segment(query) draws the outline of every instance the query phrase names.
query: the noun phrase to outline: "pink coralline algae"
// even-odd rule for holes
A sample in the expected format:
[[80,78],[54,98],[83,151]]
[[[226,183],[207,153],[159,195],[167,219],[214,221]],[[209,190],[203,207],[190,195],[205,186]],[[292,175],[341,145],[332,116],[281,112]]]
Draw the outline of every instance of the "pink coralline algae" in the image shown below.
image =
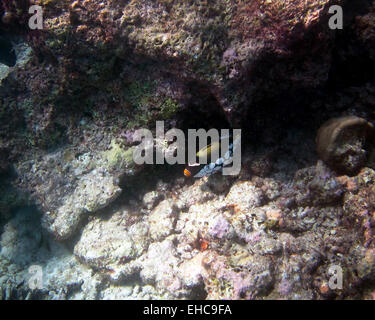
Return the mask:
[[133,145],[134,141],[133,139],[135,131],[131,130],[124,130],[126,131],[121,132],[120,137],[124,139],[125,139],[126,142],[131,145],[132,143]]
[[219,216],[216,220],[215,225],[209,230],[209,234],[213,237],[215,238],[215,237],[219,239],[223,238],[228,231],[230,226],[227,220],[221,216]]
[[280,294],[280,295],[285,296],[289,295],[291,292],[293,288],[293,286],[290,281],[286,280],[288,279],[283,278],[280,283],[279,286],[278,290]]

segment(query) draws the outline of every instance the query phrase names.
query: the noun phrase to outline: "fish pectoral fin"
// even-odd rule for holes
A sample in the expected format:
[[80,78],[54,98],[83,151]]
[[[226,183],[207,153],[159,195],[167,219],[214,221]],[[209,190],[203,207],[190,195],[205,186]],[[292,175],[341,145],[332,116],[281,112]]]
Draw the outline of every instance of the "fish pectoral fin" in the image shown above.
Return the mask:
[[199,150],[196,154],[196,155],[198,158],[202,156],[204,154],[209,155],[211,153],[211,149],[212,145],[210,145],[212,144],[208,145],[205,147]]

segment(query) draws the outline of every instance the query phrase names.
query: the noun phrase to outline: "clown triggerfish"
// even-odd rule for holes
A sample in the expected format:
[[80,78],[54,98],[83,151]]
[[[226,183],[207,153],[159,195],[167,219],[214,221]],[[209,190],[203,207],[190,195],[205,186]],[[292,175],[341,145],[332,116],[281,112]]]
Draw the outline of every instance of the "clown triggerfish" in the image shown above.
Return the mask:
[[[213,174],[222,170],[226,166],[233,162],[233,153],[236,147],[238,147],[240,140],[241,142],[240,136],[235,136],[232,143],[230,143],[228,149],[223,156],[216,159],[211,159],[211,163],[204,165],[197,163],[190,164],[184,170],[185,177],[191,177],[200,178],[205,176],[209,176]],[[208,157],[211,156],[214,150],[220,150],[221,142],[224,139],[229,139],[232,135],[229,136],[221,137],[220,141],[213,142],[213,143],[201,149],[196,153],[196,157],[199,158],[205,155]]]

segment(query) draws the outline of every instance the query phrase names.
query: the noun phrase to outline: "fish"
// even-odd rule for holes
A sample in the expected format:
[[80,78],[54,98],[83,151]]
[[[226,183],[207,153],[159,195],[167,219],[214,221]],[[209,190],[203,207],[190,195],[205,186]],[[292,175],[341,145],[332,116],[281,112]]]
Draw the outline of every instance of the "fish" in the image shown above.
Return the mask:
[[[235,149],[239,144],[240,139],[240,135],[234,137],[233,142],[229,144],[228,150],[225,152],[224,156],[216,159],[211,159],[212,162],[206,165],[202,165],[198,163],[190,163],[184,170],[184,176],[188,178],[192,177],[197,178],[201,178],[205,176],[209,176],[215,173],[219,172],[226,166],[232,163],[233,159],[233,153]],[[232,136],[221,137],[220,141],[216,141],[213,143],[199,150],[195,155],[199,158],[205,155],[210,156],[214,150],[220,151],[220,147],[222,139],[226,139]]]

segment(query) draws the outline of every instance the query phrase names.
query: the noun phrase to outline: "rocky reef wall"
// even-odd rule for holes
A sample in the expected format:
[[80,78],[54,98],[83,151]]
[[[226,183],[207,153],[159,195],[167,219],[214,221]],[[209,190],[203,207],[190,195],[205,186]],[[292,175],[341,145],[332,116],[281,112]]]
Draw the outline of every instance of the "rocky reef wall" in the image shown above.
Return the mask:
[[[207,1],[35,0],[31,2],[18,0],[0,2],[0,269],[0,298],[57,299],[158,299],[162,298],[223,299],[314,299],[373,298],[375,257],[374,229],[375,217],[373,139],[362,144],[362,130],[352,139],[343,136],[330,152],[317,152],[315,139],[319,128],[329,119],[346,116],[365,119],[363,123],[375,123],[375,1],[315,0],[311,1],[227,0]],[[184,179],[180,166],[138,166],[133,162],[134,131],[139,128],[154,129],[156,120],[163,120],[166,128],[241,128],[243,132],[242,170],[238,177],[214,176],[194,181]],[[29,265],[40,265],[45,276],[43,289],[30,290],[27,284]],[[43,8],[43,30],[29,30],[27,9],[32,3]],[[342,30],[331,30],[328,25],[331,5],[342,5],[345,25]],[[344,273],[343,289],[330,290],[328,269],[332,265],[340,265]],[[321,154],[338,155],[344,143],[346,150],[357,150],[361,158],[346,157],[345,166],[337,166],[340,156],[328,161]]]

